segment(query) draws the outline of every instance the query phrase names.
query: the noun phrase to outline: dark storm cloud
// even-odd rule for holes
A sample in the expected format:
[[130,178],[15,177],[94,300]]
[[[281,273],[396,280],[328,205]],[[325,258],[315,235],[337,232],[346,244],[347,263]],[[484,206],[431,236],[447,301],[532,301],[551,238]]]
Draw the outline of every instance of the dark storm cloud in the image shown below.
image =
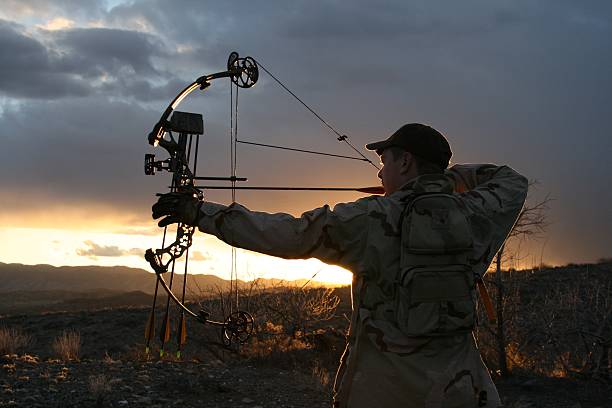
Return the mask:
[[[168,87],[175,88],[177,82],[172,75],[154,66],[153,59],[168,57],[161,42],[151,35],[132,31],[102,28],[73,29],[53,31],[39,30],[37,38],[25,34],[23,28],[11,22],[0,20],[0,90],[8,96],[47,99],[55,99],[64,97],[85,96],[97,93],[118,94],[143,100],[148,100],[169,97]],[[162,82],[161,86],[151,81]],[[165,78],[171,81],[167,84]]]
[[101,17],[105,11],[104,2],[99,0],[3,0],[0,12],[0,16],[6,16],[7,18],[22,19],[35,16],[44,16],[48,18],[69,15],[73,18],[79,17],[92,19]]
[[142,174],[143,153],[146,148],[146,136],[159,114],[128,103],[104,101],[98,98],[84,98],[48,101],[30,101],[26,104],[6,107],[0,119],[3,141],[11,145],[11,149],[0,149],[0,158],[4,170],[0,176],[4,197],[18,195],[23,186],[29,186],[28,190],[46,198],[50,203],[64,202],[76,205],[85,203],[115,206],[130,205],[136,192],[155,191]]
[[361,2],[356,7],[348,8],[342,2],[326,1],[324,5],[325,12],[321,14],[321,9],[310,7],[310,2],[302,2],[298,10],[290,15],[283,28],[294,38],[313,39],[332,39],[378,41],[386,42],[396,37],[433,35],[437,38],[460,35],[471,35],[499,29],[508,24],[515,24],[521,19],[516,10],[500,4],[482,8],[483,1],[465,1],[460,4],[446,3],[401,2],[389,3],[379,7],[371,7],[371,2]]
[[143,76],[159,76],[160,72],[153,66],[152,57],[164,57],[163,45],[149,35],[132,31],[103,28],[92,28],[82,29],[61,30],[55,35],[57,45],[67,56],[60,63],[61,67],[71,72],[77,72],[84,77],[94,79],[107,75],[114,76],[136,74]]
[[65,96],[83,96],[90,92],[86,82],[72,74],[73,72],[59,69],[56,62],[56,56],[51,52],[39,41],[23,34],[20,30],[20,26],[0,19],[0,81],[0,92],[13,97],[24,97],[55,98]]

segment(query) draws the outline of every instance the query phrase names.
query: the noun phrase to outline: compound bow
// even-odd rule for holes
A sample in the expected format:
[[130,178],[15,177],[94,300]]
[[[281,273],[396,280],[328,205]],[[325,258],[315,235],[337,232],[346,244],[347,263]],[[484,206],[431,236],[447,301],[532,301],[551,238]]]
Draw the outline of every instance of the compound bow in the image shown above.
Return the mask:
[[[146,175],[153,175],[158,171],[167,171],[172,173],[171,191],[191,192],[200,199],[204,198],[201,190],[195,186],[195,180],[218,180],[235,181],[246,180],[235,177],[197,177],[196,173],[199,136],[203,134],[203,120],[200,114],[174,111],[184,98],[196,89],[204,90],[209,87],[213,79],[229,78],[234,85],[241,88],[250,88],[257,82],[259,75],[257,63],[250,57],[240,58],[237,52],[232,52],[228,59],[226,71],[201,76],[179,93],[169,105],[149,135],[148,140],[150,145],[163,147],[169,155],[167,159],[155,161],[155,154],[145,154],[144,170]],[[163,345],[169,338],[169,323],[168,306],[171,298],[181,309],[177,354],[180,358],[180,347],[185,341],[186,336],[185,321],[185,313],[202,323],[221,327],[224,345],[229,346],[235,342],[242,343],[248,340],[253,330],[253,318],[248,312],[240,310],[233,312],[222,321],[210,320],[208,312],[201,310],[196,314],[185,305],[185,288],[187,271],[188,251],[192,243],[195,226],[178,223],[175,241],[165,247],[167,226],[164,230],[164,241],[160,249],[148,249],[144,256],[156,274],[157,279],[152,310],[145,332],[148,353],[150,340],[153,333],[155,304],[159,285],[168,293],[168,303],[161,333],[162,345],[160,353],[163,357]],[[172,292],[175,262],[186,253],[182,300]],[[190,169],[191,148],[195,138],[195,143],[193,165]],[[170,267],[171,272],[170,283],[166,282],[162,275],[168,272]],[[173,132],[178,133],[178,140],[174,138]]]

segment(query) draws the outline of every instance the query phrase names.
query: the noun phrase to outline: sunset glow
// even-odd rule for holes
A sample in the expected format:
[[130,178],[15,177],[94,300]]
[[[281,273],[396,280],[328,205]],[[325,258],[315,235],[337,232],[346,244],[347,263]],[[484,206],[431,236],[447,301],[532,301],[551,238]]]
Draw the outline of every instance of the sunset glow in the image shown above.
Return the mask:
[[[238,100],[230,94],[228,78],[216,80],[202,93],[195,84],[190,95],[171,104],[179,110],[203,115],[204,131],[199,143],[198,175],[230,177],[230,129],[239,128],[239,140],[333,154],[333,158],[240,144],[236,150],[236,176],[248,178],[241,186],[339,187],[350,188],[380,185],[376,170],[368,163],[336,157],[356,154],[337,138],[346,134],[354,146],[375,163],[379,157],[363,150],[364,144],[384,139],[406,122],[428,123],[445,134],[453,150],[452,163],[505,163],[539,184],[530,191],[529,201],[552,197],[546,230],[533,239],[520,243],[520,253],[505,266],[525,269],[542,264],[587,263],[611,256],[612,226],[610,183],[609,157],[609,76],[612,66],[609,50],[612,26],[605,6],[564,3],[553,7],[544,3],[431,7],[398,2],[394,11],[361,3],[320,7],[298,2],[290,6],[244,3],[246,12],[238,16],[224,3],[195,8],[179,2],[115,0],[80,2],[6,0],[0,10],[0,164],[0,262],[26,264],[131,266],[150,270],[142,255],[147,248],[159,248],[162,232],[150,217],[156,193],[167,193],[171,175],[164,171],[153,177],[143,175],[143,154],[155,154],[158,161],[167,158],[167,153],[148,144],[147,136],[179,92],[201,76],[225,71],[230,52],[253,57],[327,121],[325,126],[261,69],[256,86],[240,90],[238,116],[230,122],[230,106]],[[351,273],[315,260],[288,261],[238,250],[238,276],[244,280],[257,278],[310,279],[349,284]],[[251,210],[295,215],[321,206],[356,200],[368,193],[322,192],[240,191],[235,200]],[[230,277],[231,247],[196,231],[190,271]],[[231,204],[230,192],[206,190],[204,200]]]
[[[0,228],[0,242],[4,243],[0,251],[0,258],[4,263],[48,264],[56,266],[72,266],[87,265],[110,266],[120,265],[140,268],[152,272],[143,255],[147,248],[158,248],[161,244],[161,234],[156,236],[148,235],[98,232],[80,230],[21,228]],[[246,281],[261,278],[271,278],[287,280],[309,279],[316,274],[314,281],[346,285],[350,284],[352,277],[351,273],[341,268],[328,265],[316,260],[285,260],[238,249],[237,260],[238,279]],[[189,273],[216,275],[225,279],[230,279],[231,259],[231,247],[212,237],[200,234],[195,237],[191,252]],[[176,271],[183,271],[183,262],[177,262]]]

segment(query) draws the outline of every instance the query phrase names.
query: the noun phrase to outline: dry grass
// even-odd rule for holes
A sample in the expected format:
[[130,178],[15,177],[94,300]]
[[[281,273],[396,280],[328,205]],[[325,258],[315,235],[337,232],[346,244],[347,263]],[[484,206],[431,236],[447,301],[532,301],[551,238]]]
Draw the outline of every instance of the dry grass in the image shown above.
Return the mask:
[[63,332],[60,336],[55,339],[52,346],[53,350],[57,356],[62,360],[66,361],[73,360],[78,360],[80,356],[81,346],[81,337],[79,331],[68,330]]
[[[274,285],[266,285],[255,279],[239,291],[240,309],[248,311],[254,318],[253,333],[248,348],[256,348],[254,355],[273,354],[277,351],[281,352],[286,348],[302,348],[301,343],[308,343],[310,337],[325,324],[332,319],[336,318],[336,311],[340,303],[340,299],[333,289],[289,286],[285,281]],[[230,305],[235,308],[235,297],[219,287],[206,291],[199,291],[200,307],[210,313],[211,318],[226,316],[231,309]]]
[[316,386],[322,391],[328,390],[331,385],[331,376],[329,371],[319,360],[315,360],[312,367],[312,377]]
[[106,397],[108,396],[111,390],[111,383],[108,378],[103,374],[98,375],[89,377],[88,388],[89,391],[94,398],[96,402],[96,406],[102,406]]
[[[504,323],[506,331],[508,367],[513,371],[531,373],[554,377],[571,377],[585,379],[595,378],[612,380],[612,274],[612,268],[608,265],[569,266],[545,270],[509,272],[504,273],[504,285],[506,296],[503,307]],[[498,370],[494,328],[488,326],[483,317],[478,332],[480,347],[488,366],[494,370]]]
[[21,329],[16,328],[12,328],[2,327],[0,330],[0,354],[15,354],[20,351],[23,351],[31,342],[31,337],[23,332]]

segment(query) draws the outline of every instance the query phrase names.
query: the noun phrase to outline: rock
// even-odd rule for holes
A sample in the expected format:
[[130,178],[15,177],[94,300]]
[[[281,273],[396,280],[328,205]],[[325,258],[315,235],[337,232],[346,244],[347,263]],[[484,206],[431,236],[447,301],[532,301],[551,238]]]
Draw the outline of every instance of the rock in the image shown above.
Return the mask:
[[255,401],[247,397],[246,397],[242,399],[241,402],[246,404],[250,404],[254,402]]
[[512,406],[512,408],[534,408],[537,406],[530,399],[525,396],[520,396],[516,402]]
[[535,379],[531,379],[526,381],[521,384],[521,387],[528,389],[532,389],[536,387],[537,386],[537,382]]
[[126,400],[121,400],[116,403],[121,406],[126,406],[128,405],[128,401]]

